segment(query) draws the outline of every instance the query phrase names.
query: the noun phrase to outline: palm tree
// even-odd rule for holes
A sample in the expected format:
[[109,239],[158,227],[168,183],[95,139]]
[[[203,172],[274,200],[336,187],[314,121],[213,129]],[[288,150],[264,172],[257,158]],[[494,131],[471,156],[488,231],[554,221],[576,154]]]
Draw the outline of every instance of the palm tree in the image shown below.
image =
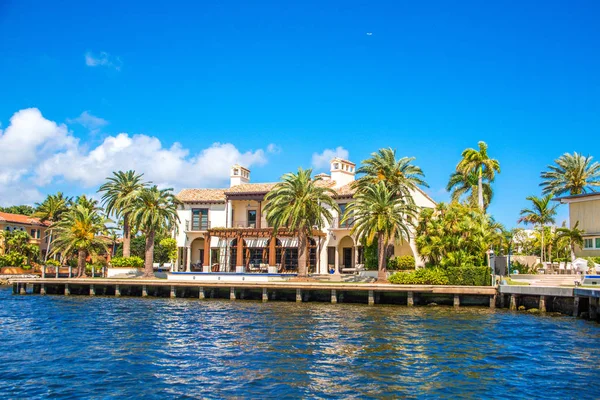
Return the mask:
[[[470,205],[474,206],[478,205],[479,181],[478,174],[472,171],[468,173],[466,173],[459,171],[455,171],[450,177],[446,190],[451,192],[452,201],[459,201],[464,196],[468,194],[467,200]],[[493,194],[490,181],[483,181],[482,184],[483,193],[484,209],[487,209],[492,200]]]
[[99,203],[98,201],[83,194],[84,195],[77,196],[75,202],[75,204],[80,205],[84,207],[89,209],[91,211],[101,211],[103,210],[99,207]]
[[122,215],[127,215],[131,222],[146,234],[145,255],[145,262],[144,277],[149,278],[154,276],[153,265],[155,236],[157,232],[165,231],[171,229],[180,221],[177,212],[177,208],[180,203],[172,192],[173,188],[159,190],[156,185],[149,188],[144,188],[137,192],[137,196],[134,201],[128,203],[121,211]]
[[113,176],[107,178],[107,182],[102,185],[98,191],[103,192],[102,201],[108,215],[114,215],[118,218],[122,218],[123,222],[123,257],[130,257],[130,248],[131,234],[130,217],[129,212],[124,212],[134,203],[137,193],[148,185],[142,181],[143,174],[137,174],[132,170],[122,171],[113,172]]
[[543,262],[545,258],[544,255],[544,228],[546,224],[555,222],[554,218],[558,204],[550,205],[550,202],[553,196],[551,193],[543,197],[531,196],[527,197],[527,200],[531,201],[533,207],[522,209],[520,213],[521,217],[518,221],[518,224],[522,222],[526,224],[539,225],[541,230],[541,261]]
[[563,239],[568,240],[571,253],[571,258],[573,262],[576,259],[575,252],[575,245],[582,247],[584,243],[583,235],[586,231],[579,229],[579,221],[577,221],[574,226],[570,229],[565,226],[557,229],[557,236],[556,234],[558,240]]
[[361,167],[355,172],[365,175],[355,181],[354,186],[358,191],[365,190],[371,185],[383,181],[386,185],[393,193],[406,198],[412,202],[411,190],[416,190],[418,186],[423,186],[428,187],[428,185],[424,180],[424,174],[421,168],[411,163],[416,159],[413,157],[404,157],[396,160],[396,150],[389,148],[383,148],[371,154],[371,158],[363,161]]
[[416,207],[406,198],[397,196],[395,191],[389,189],[383,180],[377,183],[362,187],[361,191],[356,194],[354,200],[349,204],[343,217],[343,221],[351,218],[355,221],[351,232],[359,238],[365,238],[368,246],[377,238],[378,254],[378,281],[387,282],[387,271],[386,250],[390,241],[400,242],[409,240],[411,225],[409,221],[416,216]]
[[298,277],[307,277],[307,249],[308,239],[312,234],[313,230],[322,231],[325,221],[331,223],[333,219],[333,210],[340,210],[333,198],[336,194],[332,189],[318,184],[320,177],[311,178],[312,169],[305,170],[300,167],[296,173],[288,173],[283,175],[282,179],[265,197],[265,209],[267,222],[273,227],[273,236],[277,234],[279,228],[285,228],[298,233]]
[[457,165],[456,170],[465,174],[476,173],[478,181],[478,203],[480,208],[484,211],[484,195],[483,182],[484,178],[491,182],[495,177],[495,172],[500,173],[500,166],[497,160],[489,158],[487,151],[488,147],[486,143],[481,140],[478,144],[479,149],[467,148],[462,153],[462,159]]
[[543,182],[539,185],[543,187],[543,194],[553,193],[559,195],[566,193],[573,195],[583,194],[589,192],[595,192],[594,187],[600,187],[600,163],[596,162],[592,162],[593,157],[589,156],[586,157],[576,152],[572,154],[566,153],[554,161],[556,165],[549,165],[547,171],[541,173]]
[[[59,221],[62,214],[68,211],[69,207],[72,202],[72,199],[64,196],[62,192],[59,192],[54,195],[48,195],[42,203],[36,203],[36,210],[33,216],[38,218],[43,222],[50,222],[51,224]],[[47,261],[48,256],[51,251],[51,248],[53,240],[53,231],[55,231],[50,224],[48,239],[48,243],[46,252],[44,256],[44,262]]]
[[70,208],[68,212],[64,213],[59,221],[55,222],[52,226],[56,233],[55,246],[52,253],[62,252],[64,254],[68,254],[76,251],[78,256],[77,269],[76,277],[80,278],[85,275],[86,260],[89,255],[96,252],[100,249],[106,250],[106,240],[99,236],[107,232],[106,224],[111,221],[102,216],[97,210],[91,209],[80,204],[77,204]]

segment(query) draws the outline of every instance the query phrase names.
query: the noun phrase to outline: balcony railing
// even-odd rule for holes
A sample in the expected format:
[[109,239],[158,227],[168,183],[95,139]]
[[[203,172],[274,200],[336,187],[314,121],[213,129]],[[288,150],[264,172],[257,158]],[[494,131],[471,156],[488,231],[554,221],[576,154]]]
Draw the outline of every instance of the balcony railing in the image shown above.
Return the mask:
[[196,224],[192,224],[190,220],[185,220],[185,230],[188,231],[205,231],[211,228],[211,221],[206,222],[204,223]]
[[241,221],[234,220],[232,226],[234,228],[257,228],[257,222],[253,222],[245,220],[239,220]]
[[341,218],[334,218],[334,219],[331,226],[335,229],[345,229],[352,228],[354,225],[354,220],[351,218],[345,221],[341,222]]

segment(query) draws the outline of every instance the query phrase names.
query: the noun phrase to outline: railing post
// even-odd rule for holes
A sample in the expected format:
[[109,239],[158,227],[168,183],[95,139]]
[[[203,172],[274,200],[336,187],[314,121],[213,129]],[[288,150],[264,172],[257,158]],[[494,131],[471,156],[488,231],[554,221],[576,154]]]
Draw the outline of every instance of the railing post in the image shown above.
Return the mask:
[[59,270],[60,266],[55,266],[55,278],[59,278]]
[[335,289],[332,289],[331,292],[331,303],[333,304],[337,304],[338,300],[337,297],[337,293]]
[[46,265],[42,265],[42,277],[43,279],[46,278]]
[[407,294],[407,306],[411,307],[414,306],[414,293],[411,291],[410,290]]
[[296,289],[296,302],[302,302],[302,290],[300,289]]
[[95,267],[96,266],[92,265],[91,270],[91,277],[94,278],[95,278]]
[[68,277],[71,278],[72,278],[72,266],[69,265],[68,270]]
[[262,288],[262,302],[268,302],[268,293],[267,288]]

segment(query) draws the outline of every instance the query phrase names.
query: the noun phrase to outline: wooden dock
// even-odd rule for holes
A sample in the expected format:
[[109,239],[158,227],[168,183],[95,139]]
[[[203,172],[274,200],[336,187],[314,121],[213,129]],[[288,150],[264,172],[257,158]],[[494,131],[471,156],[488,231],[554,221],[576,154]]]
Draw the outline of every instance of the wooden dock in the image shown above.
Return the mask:
[[283,300],[301,302],[307,301],[348,302],[365,303],[370,305],[379,304],[404,304],[410,306],[422,304],[448,304],[458,307],[462,305],[484,305],[494,308],[496,304],[496,288],[488,286],[451,286],[374,284],[352,283],[290,282],[217,282],[171,281],[159,279],[124,279],[88,278],[80,279],[58,278],[43,278],[39,279],[19,279],[12,281],[14,294],[36,294],[126,296],[185,298],[227,298],[231,300],[242,299],[259,300],[265,302],[271,300]]

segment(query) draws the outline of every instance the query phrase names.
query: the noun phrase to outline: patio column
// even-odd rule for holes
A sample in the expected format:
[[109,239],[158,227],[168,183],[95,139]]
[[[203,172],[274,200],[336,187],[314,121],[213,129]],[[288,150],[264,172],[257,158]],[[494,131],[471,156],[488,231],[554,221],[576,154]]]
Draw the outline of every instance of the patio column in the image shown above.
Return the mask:
[[355,246],[353,246],[353,260],[354,262],[352,266],[355,269],[359,262],[358,257],[358,248],[355,244]]
[[276,243],[277,239],[273,236],[270,240],[269,245],[269,265],[271,266],[275,266],[276,264]]
[[187,247],[186,248],[186,266],[185,271],[187,272],[191,272],[191,245]]
[[340,261],[338,245],[336,245],[335,248],[334,267],[335,271],[334,273],[339,275],[341,271],[340,270]]
[[258,207],[257,214],[256,227],[257,229],[261,229],[262,210],[262,202],[260,201],[258,201]]
[[209,233],[206,233],[204,237],[204,257],[203,264],[204,266],[208,266],[210,271],[210,253],[211,249],[210,245],[211,237]]
[[244,265],[243,260],[243,240],[241,236],[238,236],[237,241],[237,247],[236,262],[236,266],[242,266]]

